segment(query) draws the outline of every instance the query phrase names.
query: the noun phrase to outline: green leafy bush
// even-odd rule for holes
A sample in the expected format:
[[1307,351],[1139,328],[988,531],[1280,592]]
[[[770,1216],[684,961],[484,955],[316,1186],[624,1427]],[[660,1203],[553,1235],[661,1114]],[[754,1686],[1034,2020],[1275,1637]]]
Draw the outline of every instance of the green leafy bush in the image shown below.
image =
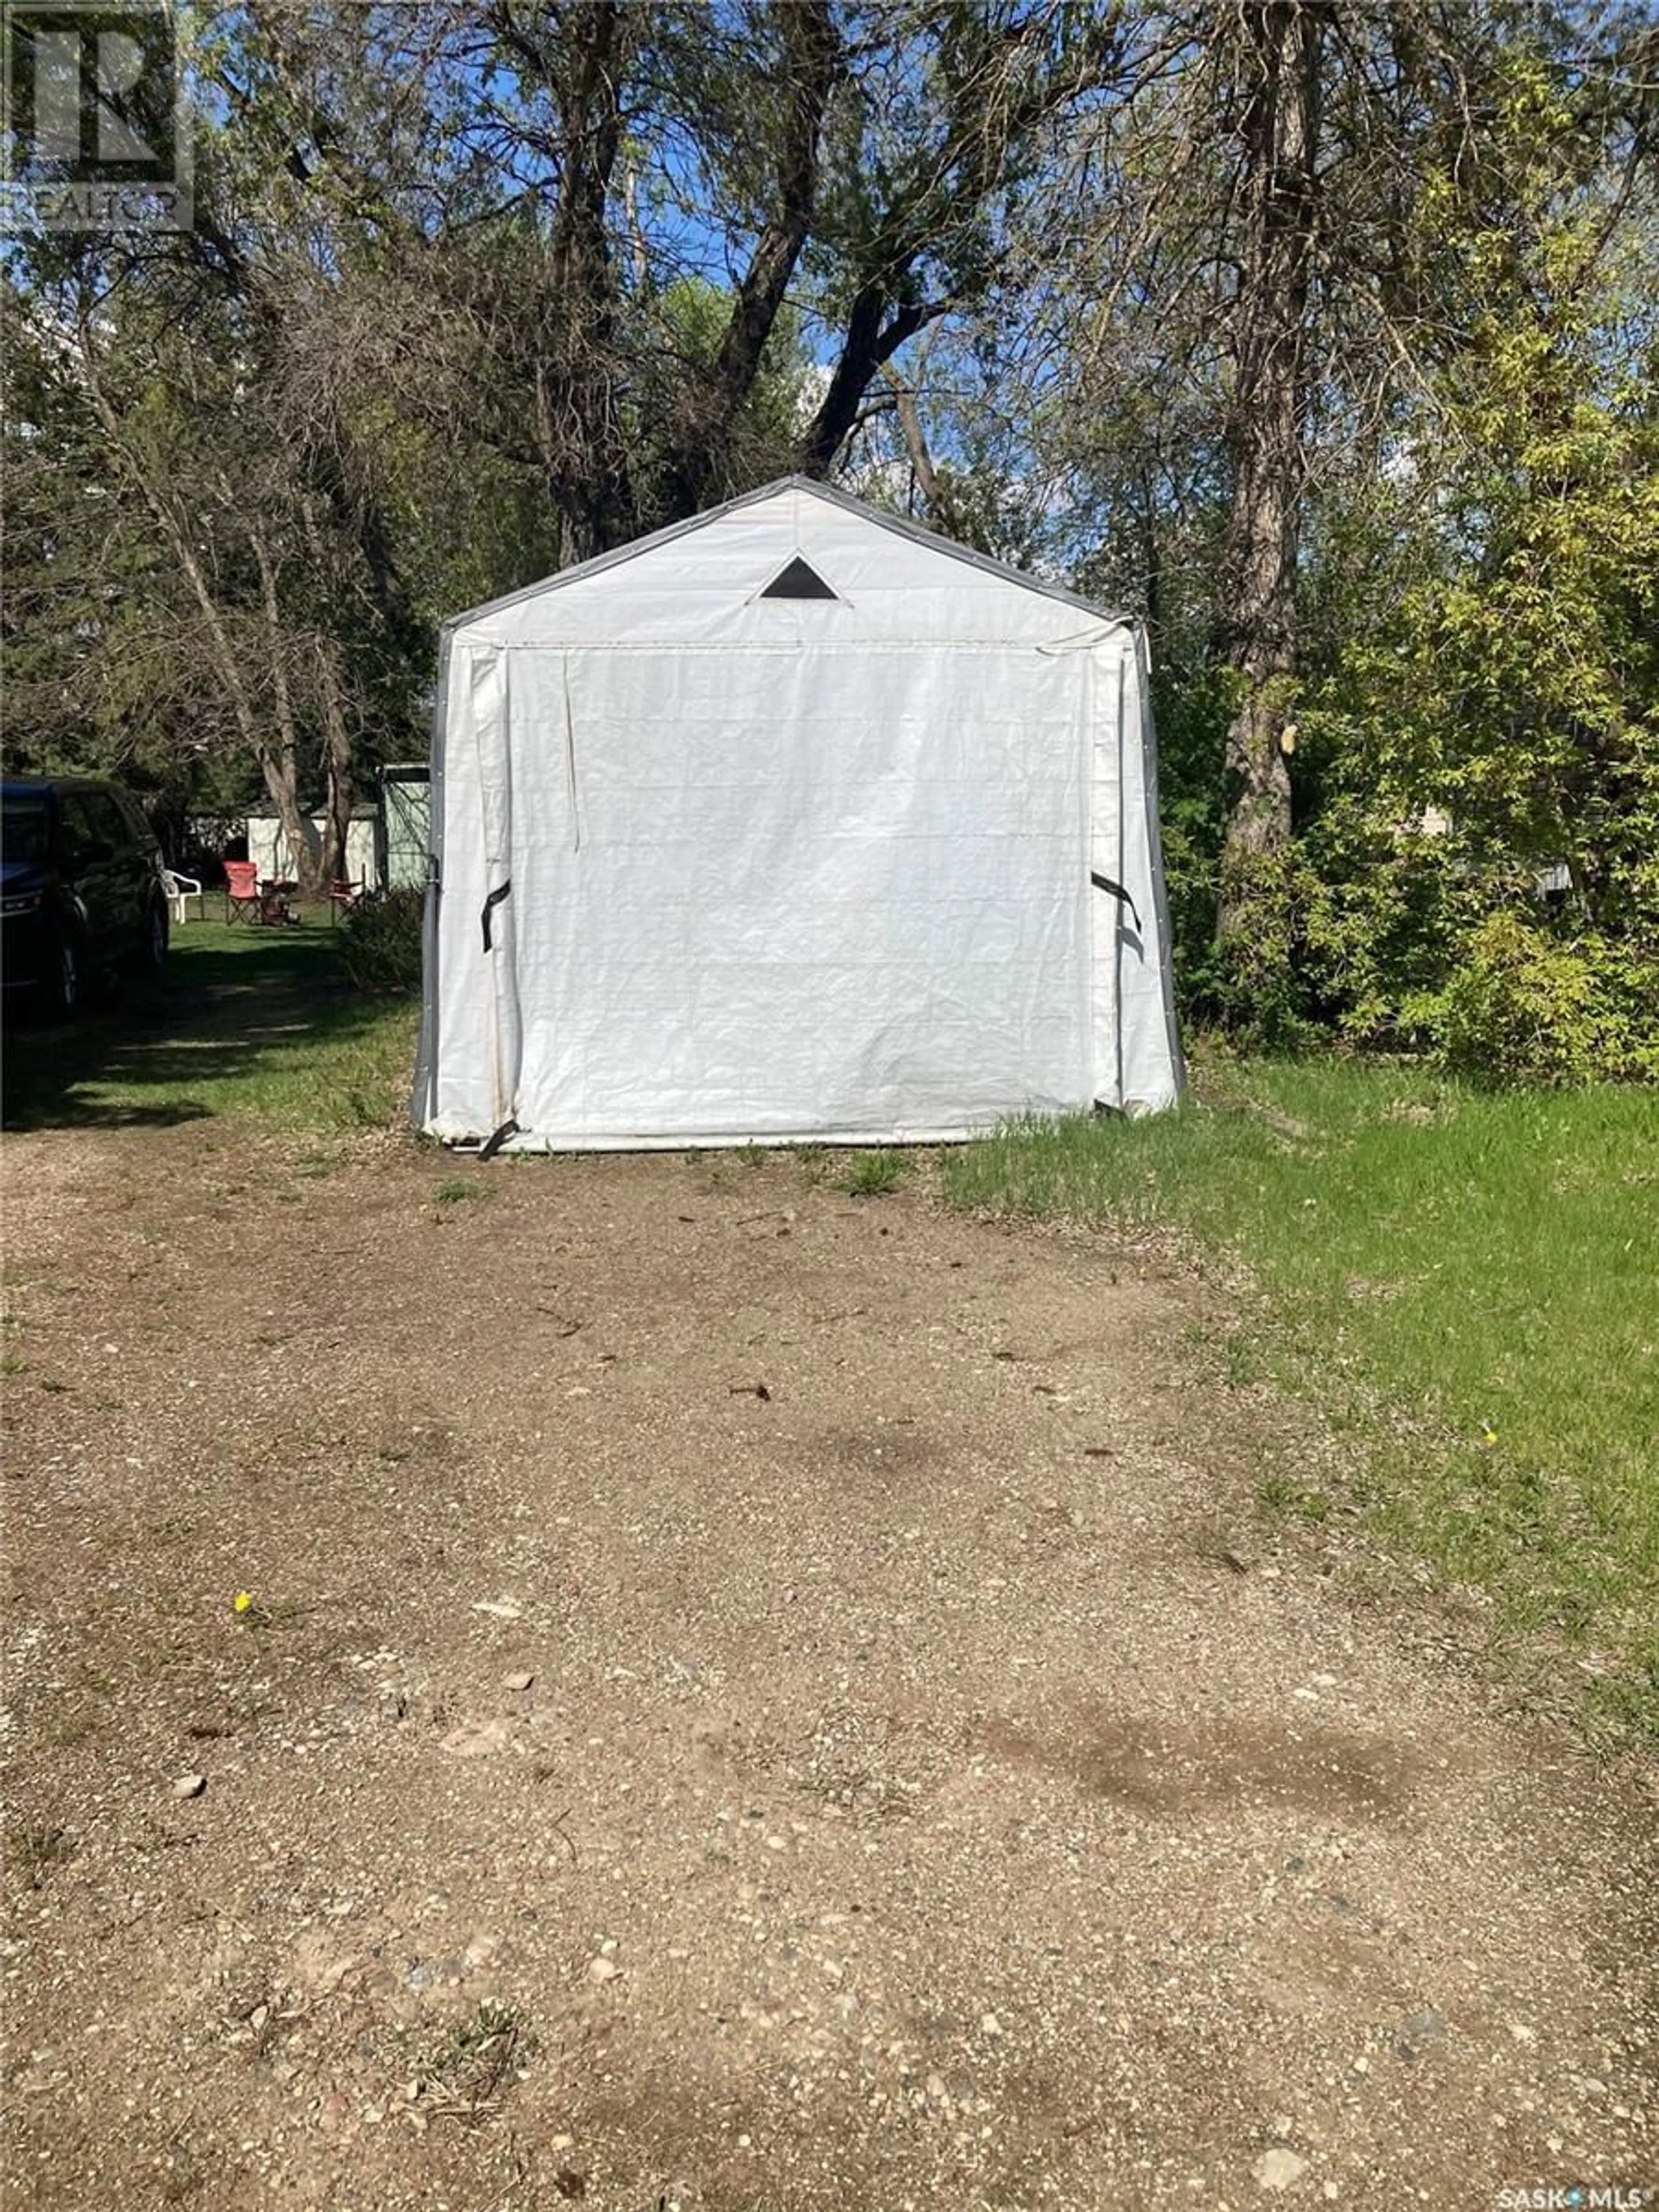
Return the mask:
[[1433,1006],[1426,1010],[1437,1036],[1438,1054],[1449,1070],[1482,1080],[1555,1083],[1587,1081],[1597,1073],[1606,1018],[1590,966],[1571,945],[1553,941],[1511,912],[1491,915],[1474,932],[1463,963]]
[[1237,1040],[1264,1051],[1292,1053],[1302,1048],[1313,1036],[1304,946],[1304,915],[1309,893],[1307,871],[1294,849],[1255,856],[1237,866],[1231,878],[1231,899],[1242,921],[1229,943],[1216,952],[1211,963],[1208,991],[1215,1020]]
[[1512,912],[1491,914],[1474,933],[1458,970],[1425,1012],[1443,1066],[1480,1082],[1557,1085],[1659,1073],[1659,1041],[1641,1018],[1639,1001],[1647,991],[1659,989],[1659,973],[1637,974],[1625,951],[1595,936],[1568,942]]
[[1225,686],[1206,678],[1183,702],[1172,673],[1159,689],[1166,842],[1182,1013],[1279,1049],[1325,1035],[1358,1048],[1419,1054],[1488,1084],[1659,1079],[1659,421],[1651,379],[1621,367],[1616,337],[1643,281],[1636,264],[1607,258],[1589,204],[1557,190],[1555,161],[1576,159],[1565,110],[1546,112],[1536,77],[1522,70],[1513,82],[1514,189],[1532,242],[1518,253],[1515,221],[1449,230],[1437,247],[1469,283],[1467,327],[1435,375],[1431,411],[1401,416],[1393,459],[1334,476],[1315,506],[1298,580],[1300,631],[1291,763],[1296,834],[1286,853],[1250,868],[1227,902],[1242,923],[1219,948],[1209,945],[1226,788]]
[[417,888],[398,888],[352,907],[342,922],[341,963],[349,980],[361,991],[374,994],[405,994],[418,988],[422,980],[424,893]]

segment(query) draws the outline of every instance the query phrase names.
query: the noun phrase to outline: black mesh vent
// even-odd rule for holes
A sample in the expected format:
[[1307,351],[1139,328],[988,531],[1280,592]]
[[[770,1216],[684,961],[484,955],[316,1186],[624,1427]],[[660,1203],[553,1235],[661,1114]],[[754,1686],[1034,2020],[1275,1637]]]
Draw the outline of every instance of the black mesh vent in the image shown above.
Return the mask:
[[799,556],[796,556],[759,596],[772,599],[833,600],[838,596]]

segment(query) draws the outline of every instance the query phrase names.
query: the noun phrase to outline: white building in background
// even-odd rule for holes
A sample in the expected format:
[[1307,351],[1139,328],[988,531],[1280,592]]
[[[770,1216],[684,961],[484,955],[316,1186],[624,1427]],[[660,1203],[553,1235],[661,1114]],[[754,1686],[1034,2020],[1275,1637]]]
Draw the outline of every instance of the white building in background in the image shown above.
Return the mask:
[[[348,825],[343,872],[346,878],[368,889],[378,890],[381,884],[378,810],[371,805],[356,807]],[[293,876],[292,857],[278,817],[269,815],[249,815],[245,824],[248,857],[264,880],[283,880]],[[314,851],[320,851],[327,817],[317,815],[306,817],[307,834]]]

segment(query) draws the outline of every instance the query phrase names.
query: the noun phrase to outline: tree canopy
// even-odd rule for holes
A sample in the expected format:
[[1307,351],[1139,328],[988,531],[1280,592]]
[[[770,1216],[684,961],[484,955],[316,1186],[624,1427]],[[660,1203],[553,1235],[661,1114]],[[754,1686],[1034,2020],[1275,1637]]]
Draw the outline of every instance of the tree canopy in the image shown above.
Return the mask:
[[[1248,0],[1233,9],[1085,0],[324,0],[204,20],[188,61],[198,135],[195,219],[187,232],[17,235],[4,254],[7,762],[112,768],[173,808],[270,805],[307,866],[331,866],[358,785],[378,761],[417,752],[442,617],[793,468],[829,477],[1146,617],[1152,634],[1180,985],[1190,1012],[1281,1039],[1322,1032],[1539,1077],[1659,1073],[1659,39],[1644,9],[1577,0]],[[324,854],[305,852],[301,816],[318,807],[331,823]]]

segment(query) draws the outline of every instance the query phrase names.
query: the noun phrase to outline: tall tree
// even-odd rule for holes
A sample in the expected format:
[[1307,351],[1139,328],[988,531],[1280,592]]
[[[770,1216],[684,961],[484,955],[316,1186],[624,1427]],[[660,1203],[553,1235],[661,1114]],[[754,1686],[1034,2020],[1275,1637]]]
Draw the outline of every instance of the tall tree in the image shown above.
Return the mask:
[[[3,431],[15,577],[4,613],[11,750],[107,755],[301,811],[322,800],[337,846],[355,776],[405,735],[441,617],[796,466],[913,503],[947,532],[1074,580],[1153,621],[1171,873],[1189,990],[1209,1011],[1353,1018],[1387,992],[1353,985],[1359,876],[1409,876],[1407,776],[1443,783],[1472,868],[1508,848],[1567,849],[1599,932],[1642,902],[1645,720],[1620,670],[1639,671],[1644,459],[1615,372],[1644,356],[1639,311],[1583,307],[1618,241],[1652,233],[1652,33],[1637,8],[1550,0],[1167,0],[1135,10],[1089,0],[321,0],[302,9],[222,10],[205,21],[198,227],[185,240],[44,244],[13,252],[6,305],[28,336]],[[1530,623],[1568,582],[1605,682],[1584,688]],[[1431,669],[1443,629],[1458,721],[1389,708],[1390,672]],[[1597,396],[1596,422],[1550,423],[1555,361]],[[1497,685],[1530,705],[1484,717]]]
[[1311,279],[1316,247],[1316,167],[1326,0],[1252,0],[1239,11],[1236,88],[1240,237],[1232,323],[1233,379],[1224,436],[1231,477],[1229,518],[1219,579],[1224,659],[1240,680],[1224,744],[1229,786],[1217,932],[1224,945],[1251,926],[1251,872],[1286,848],[1291,832],[1291,780],[1285,746],[1296,659],[1297,570],[1304,475],[1304,444]]
[[[493,0],[479,10],[410,11],[328,8],[263,23],[223,64],[239,99],[259,101],[268,134],[306,148],[304,197],[358,233],[346,247],[398,272],[379,292],[410,319],[392,343],[435,373],[397,380],[414,414],[453,418],[456,388],[488,389],[489,404],[466,409],[470,435],[536,474],[562,521],[566,558],[596,553],[753,482],[756,465],[829,472],[870,408],[890,409],[881,373],[918,333],[998,294],[1012,207],[1038,190],[1066,114],[1111,79],[1126,45],[1119,12],[1066,0],[872,9],[828,0],[745,0],[721,7],[637,5],[637,0]],[[817,398],[781,441],[757,438],[755,414],[785,331],[799,332],[823,371]],[[692,282],[715,286],[727,303],[717,343],[686,360],[679,318],[662,311]],[[384,140],[356,86],[395,72],[432,127]],[[431,206],[441,117],[441,216]]]

